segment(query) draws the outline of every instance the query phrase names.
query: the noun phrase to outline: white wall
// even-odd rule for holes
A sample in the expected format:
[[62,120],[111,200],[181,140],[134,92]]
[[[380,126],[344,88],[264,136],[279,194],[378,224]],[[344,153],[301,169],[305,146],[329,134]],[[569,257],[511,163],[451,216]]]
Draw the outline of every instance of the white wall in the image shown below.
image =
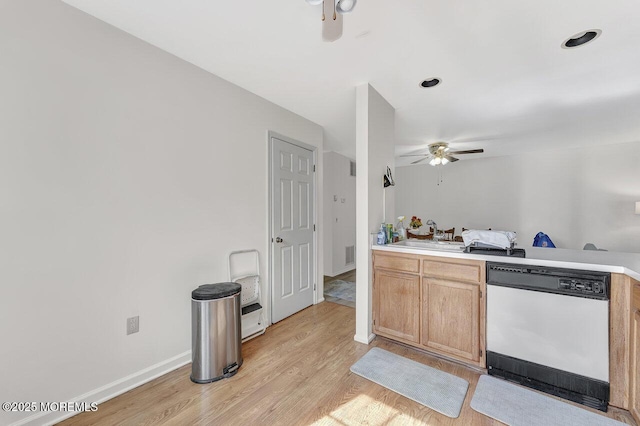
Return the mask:
[[[261,251],[264,291],[267,285],[268,221],[268,129],[315,146],[322,153],[323,128],[56,0],[3,1],[0,10],[0,271],[3,292],[0,298],[0,401],[67,401],[132,374],[124,383],[133,383],[141,370],[161,362],[155,373],[175,361],[191,360],[190,291],[201,284],[227,280],[227,253],[232,250],[255,247]],[[318,156],[318,227],[322,229],[322,155]],[[126,317],[140,315],[140,332],[126,337]],[[0,411],[2,425],[28,416]],[[318,286],[322,291],[322,239],[319,231]],[[99,395],[89,394],[90,402]]]
[[455,227],[458,235],[462,228],[488,228],[517,231],[519,247],[530,247],[537,232],[542,231],[549,235],[557,247],[581,250],[588,241],[611,251],[640,252],[640,215],[634,215],[635,202],[640,200],[640,142],[555,150],[474,160],[471,155],[461,156],[462,160],[442,167],[442,182],[438,186],[438,168],[427,165],[398,167],[396,179],[397,186],[396,211],[407,216],[418,215],[424,220],[432,217],[441,229]]
[[325,152],[324,157],[324,192],[325,196],[324,207],[324,247],[325,251],[324,260],[324,274],[332,277],[355,269],[355,262],[347,264],[345,260],[346,248],[350,246],[355,246],[356,240],[356,177],[350,176],[350,167],[351,159],[334,152]]
[[[386,211],[387,222],[393,223],[395,199],[395,187],[383,188],[383,177],[388,165],[394,171],[394,122],[395,110],[379,93],[368,84],[356,87],[356,158],[358,169],[356,174],[357,192],[356,214],[357,218],[356,230],[357,234],[356,261],[357,268],[356,289],[356,333],[353,339],[362,343],[368,343],[373,339],[372,328],[372,285],[371,252],[370,248],[371,234],[377,232],[384,218],[384,211]],[[386,209],[383,207],[384,191],[386,191]]]

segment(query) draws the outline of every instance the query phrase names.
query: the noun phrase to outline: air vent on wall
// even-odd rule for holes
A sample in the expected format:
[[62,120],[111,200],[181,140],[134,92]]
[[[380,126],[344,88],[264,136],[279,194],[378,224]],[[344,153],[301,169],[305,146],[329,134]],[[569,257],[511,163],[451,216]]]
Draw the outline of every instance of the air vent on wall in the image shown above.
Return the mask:
[[350,176],[356,176],[356,163],[354,161],[350,161]]
[[347,246],[345,249],[345,265],[349,265],[354,263],[355,261],[355,246]]

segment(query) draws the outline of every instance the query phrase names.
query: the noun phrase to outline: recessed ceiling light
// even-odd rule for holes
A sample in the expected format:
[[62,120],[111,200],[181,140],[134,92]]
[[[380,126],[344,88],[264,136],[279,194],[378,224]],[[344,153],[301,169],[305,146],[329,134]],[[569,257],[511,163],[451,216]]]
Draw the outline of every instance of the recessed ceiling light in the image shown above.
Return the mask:
[[574,35],[563,42],[561,46],[562,48],[567,49],[575,48],[583,45],[594,40],[600,36],[602,31],[598,29],[590,29],[592,30],[583,31]]
[[435,86],[441,83],[442,80],[439,78],[431,78],[433,79],[428,79],[421,82],[420,85],[423,88],[430,88]]

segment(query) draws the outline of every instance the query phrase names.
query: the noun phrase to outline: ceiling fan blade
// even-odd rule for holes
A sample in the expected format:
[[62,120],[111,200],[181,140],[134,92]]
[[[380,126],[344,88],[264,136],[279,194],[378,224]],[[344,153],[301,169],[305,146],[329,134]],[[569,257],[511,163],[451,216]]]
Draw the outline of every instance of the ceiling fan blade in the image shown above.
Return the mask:
[[450,162],[454,162],[459,160],[459,159],[450,155],[445,155],[444,158],[445,158]]
[[426,156],[424,158],[417,160],[411,163],[412,164],[417,164],[428,159],[430,157]]
[[485,151],[482,149],[475,149],[473,150],[469,150],[453,151],[447,152],[450,154],[469,154],[482,153]]

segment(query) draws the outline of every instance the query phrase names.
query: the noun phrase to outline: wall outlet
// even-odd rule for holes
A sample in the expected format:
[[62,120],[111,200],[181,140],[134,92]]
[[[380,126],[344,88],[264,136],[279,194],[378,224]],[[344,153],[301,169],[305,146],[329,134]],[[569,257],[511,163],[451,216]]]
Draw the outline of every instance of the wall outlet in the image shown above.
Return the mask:
[[136,317],[127,318],[127,335],[128,335],[139,332],[139,316],[134,316]]

